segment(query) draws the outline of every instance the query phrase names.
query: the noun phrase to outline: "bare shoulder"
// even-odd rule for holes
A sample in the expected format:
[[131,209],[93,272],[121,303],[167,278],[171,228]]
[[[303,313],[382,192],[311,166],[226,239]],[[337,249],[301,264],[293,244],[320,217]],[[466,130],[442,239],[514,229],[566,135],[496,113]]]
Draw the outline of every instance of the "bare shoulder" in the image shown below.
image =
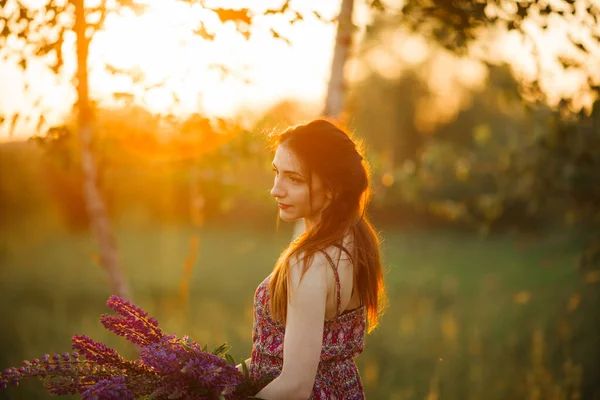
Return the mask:
[[303,255],[295,255],[290,258],[290,277],[291,283],[294,288],[298,287],[300,284],[305,282],[312,286],[319,286],[323,285],[327,276],[327,270],[328,262],[325,255],[317,251],[308,261],[310,265],[306,265],[306,271],[302,276],[302,273],[305,269],[305,261]]
[[323,252],[327,255],[323,257],[325,257],[328,262],[327,257],[333,262],[335,266],[343,265],[347,266],[352,264],[352,256],[354,248],[354,239],[352,234],[348,232],[338,244],[329,246]]

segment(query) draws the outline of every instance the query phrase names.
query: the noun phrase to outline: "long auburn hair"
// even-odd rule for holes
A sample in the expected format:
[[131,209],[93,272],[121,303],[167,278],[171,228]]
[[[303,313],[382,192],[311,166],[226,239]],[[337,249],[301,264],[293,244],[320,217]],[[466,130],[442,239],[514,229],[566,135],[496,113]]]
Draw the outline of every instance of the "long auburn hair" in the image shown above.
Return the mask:
[[[306,176],[310,197],[312,192],[311,177],[313,172],[322,179],[326,187],[333,192],[332,202],[322,211],[320,224],[297,237],[282,253],[274,268],[269,284],[269,289],[271,300],[271,314],[274,319],[285,324],[289,297],[290,275],[290,259],[295,256],[303,261],[302,277],[308,268],[315,253],[334,245],[347,254],[353,264],[354,274],[354,290],[358,292],[361,303],[366,309],[368,332],[372,331],[377,325],[387,301],[380,252],[380,241],[376,232],[366,217],[366,208],[370,198],[370,180],[368,163],[361,154],[362,150],[359,142],[352,139],[348,133],[327,120],[318,119],[305,124],[297,125],[271,137],[273,148],[284,146],[298,157]],[[348,233],[353,240],[353,244],[351,252],[342,245],[343,239]]]

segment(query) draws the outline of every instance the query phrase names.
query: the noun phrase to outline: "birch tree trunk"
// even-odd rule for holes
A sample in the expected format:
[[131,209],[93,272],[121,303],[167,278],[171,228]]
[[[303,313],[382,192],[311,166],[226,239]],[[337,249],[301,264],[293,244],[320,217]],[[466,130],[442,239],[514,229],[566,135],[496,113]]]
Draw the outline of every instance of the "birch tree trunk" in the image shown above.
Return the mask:
[[341,113],[343,109],[346,91],[344,69],[350,53],[353,35],[353,30],[352,16],[354,4],[354,0],[342,0],[337,29],[329,82],[327,90],[324,110],[322,111],[323,116],[337,118]]
[[74,0],[75,10],[75,25],[77,56],[77,86],[78,132],[80,144],[81,160],[83,176],[83,191],[85,204],[91,223],[92,232],[99,246],[100,260],[102,266],[107,272],[111,293],[130,300],[130,293],[120,265],[114,237],[111,228],[104,202],[97,186],[97,171],[91,146],[93,135],[93,129],[92,112],[89,100],[88,71],[88,53],[90,40],[86,35],[87,24],[85,15],[84,0]]
[[[343,110],[346,91],[345,78],[344,72],[346,63],[349,57],[352,43],[353,33],[353,29],[352,16],[354,4],[354,0],[342,0],[338,21],[336,36],[329,80],[324,108],[321,114],[325,117],[338,118]],[[301,219],[294,224],[293,239],[297,237],[304,232],[304,223]]]

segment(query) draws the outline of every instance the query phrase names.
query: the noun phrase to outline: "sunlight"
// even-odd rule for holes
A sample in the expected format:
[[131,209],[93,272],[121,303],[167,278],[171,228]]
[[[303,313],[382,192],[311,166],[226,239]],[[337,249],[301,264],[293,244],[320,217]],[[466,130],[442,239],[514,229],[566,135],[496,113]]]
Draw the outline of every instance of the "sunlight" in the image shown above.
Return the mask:
[[[312,15],[313,9],[327,19],[335,17],[338,11],[339,3],[306,0],[293,6],[308,17],[290,26],[288,16],[256,17],[250,30],[251,38],[246,41],[231,22],[222,24],[213,12],[174,0],[144,0],[148,7],[142,15],[137,16],[129,10],[107,16],[104,29],[96,33],[91,44],[89,58],[90,95],[100,106],[115,106],[127,98],[157,113],[180,115],[196,112],[219,117],[230,117],[242,110],[259,113],[283,99],[297,99],[317,109],[321,107],[327,85],[336,24],[321,22]],[[71,113],[75,95],[70,78],[75,71],[76,58],[74,52],[75,36],[69,32],[63,45],[64,73],[56,77],[37,60],[31,60],[32,69],[24,73],[11,63],[0,63],[0,83],[11,95],[0,95],[0,109],[6,116],[38,109],[49,124],[59,123]],[[21,119],[14,136],[29,136],[36,125]],[[281,0],[267,0],[251,5],[258,10],[281,7]],[[220,1],[209,6],[237,8],[247,6],[245,1]],[[207,40],[195,33],[202,22],[208,32],[215,35],[214,41]],[[274,38],[270,31],[272,26],[279,34],[289,40],[290,44]],[[6,127],[1,127],[0,137],[8,138]],[[26,81],[29,87],[26,92],[23,87]],[[359,21],[366,17],[357,15]],[[39,107],[34,104],[39,97]]]
[[[107,100],[114,91],[136,92],[136,96],[144,105],[157,112],[185,113],[202,110],[210,114],[230,116],[243,104],[263,107],[278,98],[293,97],[316,100],[323,95],[328,73],[329,60],[333,44],[334,25],[308,19],[292,27],[286,26],[285,17],[271,17],[268,23],[258,18],[251,29],[251,38],[247,41],[236,31],[232,23],[221,24],[213,13],[197,5],[187,5],[179,2],[160,0],[148,0],[149,9],[141,17],[125,11],[106,20],[106,28],[93,39],[91,54],[91,86]],[[104,68],[104,63],[119,70],[140,69],[142,90],[123,80],[119,81]],[[209,32],[217,34],[214,41],[208,41],[192,33],[202,22]],[[274,25],[283,36],[290,38],[291,46],[272,37],[268,29]],[[309,7],[314,7],[325,15],[335,15],[336,9],[330,3],[327,10],[311,1]],[[261,3],[259,7],[277,6],[279,2]],[[307,62],[310,57],[314,62]]]
[[[246,41],[231,22],[223,24],[212,11],[176,0],[143,0],[148,7],[142,15],[136,15],[130,10],[107,16],[103,30],[95,35],[91,44],[89,59],[91,98],[102,106],[113,106],[132,101],[156,113],[182,115],[198,112],[217,117],[231,117],[242,111],[257,114],[285,98],[303,101],[309,108],[320,109],[325,96],[334,42],[335,24],[321,22],[311,12],[316,11],[326,19],[335,18],[340,3],[308,0],[292,4],[307,17],[302,21],[290,24],[290,16],[257,16],[249,29],[251,37]],[[42,63],[31,59],[29,71],[23,73],[11,63],[0,63],[0,83],[8,95],[0,96],[0,111],[9,117],[16,113],[43,114],[48,124],[60,123],[71,113],[75,95],[70,79],[75,69],[74,34],[69,34],[65,39],[63,50],[65,74],[58,77],[43,69]],[[431,48],[425,39],[407,35],[401,30],[390,31],[385,45],[355,50],[362,55],[362,59],[351,59],[347,67],[349,83],[356,82],[374,70],[389,79],[397,79],[404,68],[421,64],[431,55]],[[573,95],[580,104],[590,105],[593,100],[592,92],[585,89],[587,76],[577,71],[566,71],[556,68],[549,59],[568,45],[565,21],[555,20],[548,32],[530,31],[545,54],[543,87],[551,104],[557,104],[561,96]],[[502,33],[488,41],[498,60],[509,61],[519,76],[530,80],[536,69],[530,45],[514,34]],[[258,11],[281,6],[282,0],[266,0],[250,3],[239,0],[207,2],[211,6],[236,8],[249,6]],[[356,25],[363,28],[370,17],[367,4],[357,3],[354,18]],[[572,55],[586,66],[588,75],[599,81],[596,57],[581,58],[577,53]],[[468,88],[483,78],[481,71],[462,74],[458,79]],[[15,135],[30,135],[36,124],[19,121]],[[202,23],[206,29],[205,35],[215,35],[214,41],[204,38],[198,32]],[[288,40],[290,44],[274,38],[270,28]],[[7,137],[7,126],[1,126],[0,139]],[[32,7],[46,0],[26,0]],[[451,108],[461,108],[458,100]],[[449,87],[442,87],[441,92],[448,92]],[[360,31],[355,42],[360,43]],[[447,69],[441,68],[441,78]],[[29,89],[23,87],[27,81]]]

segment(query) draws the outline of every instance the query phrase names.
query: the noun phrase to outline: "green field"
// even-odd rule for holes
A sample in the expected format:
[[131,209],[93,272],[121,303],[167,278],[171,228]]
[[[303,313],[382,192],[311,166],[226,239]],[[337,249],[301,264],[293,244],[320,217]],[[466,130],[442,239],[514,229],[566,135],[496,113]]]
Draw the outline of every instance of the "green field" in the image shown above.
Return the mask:
[[[577,270],[578,243],[566,234],[519,238],[500,236],[484,238],[450,231],[392,231],[382,231],[390,305],[378,329],[367,338],[366,350],[358,361],[369,399],[570,399],[585,387],[587,365],[597,366],[598,338],[586,316],[589,298]],[[245,229],[206,228],[199,230],[199,256],[194,265],[188,300],[183,302],[180,284],[194,229],[186,227],[156,227],[118,228],[118,247],[136,303],[156,317],[165,331],[189,335],[195,340],[212,346],[228,340],[235,359],[249,356],[251,347],[252,301],[255,288],[268,273],[290,236],[290,231],[268,232]],[[70,234],[38,224],[33,228],[5,229],[0,237],[0,369],[47,353],[69,351],[72,334],[85,334],[131,354],[124,341],[104,330],[98,320],[109,294],[104,273],[97,263],[94,243],[85,235]],[[18,388],[0,392],[0,399],[46,398],[39,382],[26,381]]]

